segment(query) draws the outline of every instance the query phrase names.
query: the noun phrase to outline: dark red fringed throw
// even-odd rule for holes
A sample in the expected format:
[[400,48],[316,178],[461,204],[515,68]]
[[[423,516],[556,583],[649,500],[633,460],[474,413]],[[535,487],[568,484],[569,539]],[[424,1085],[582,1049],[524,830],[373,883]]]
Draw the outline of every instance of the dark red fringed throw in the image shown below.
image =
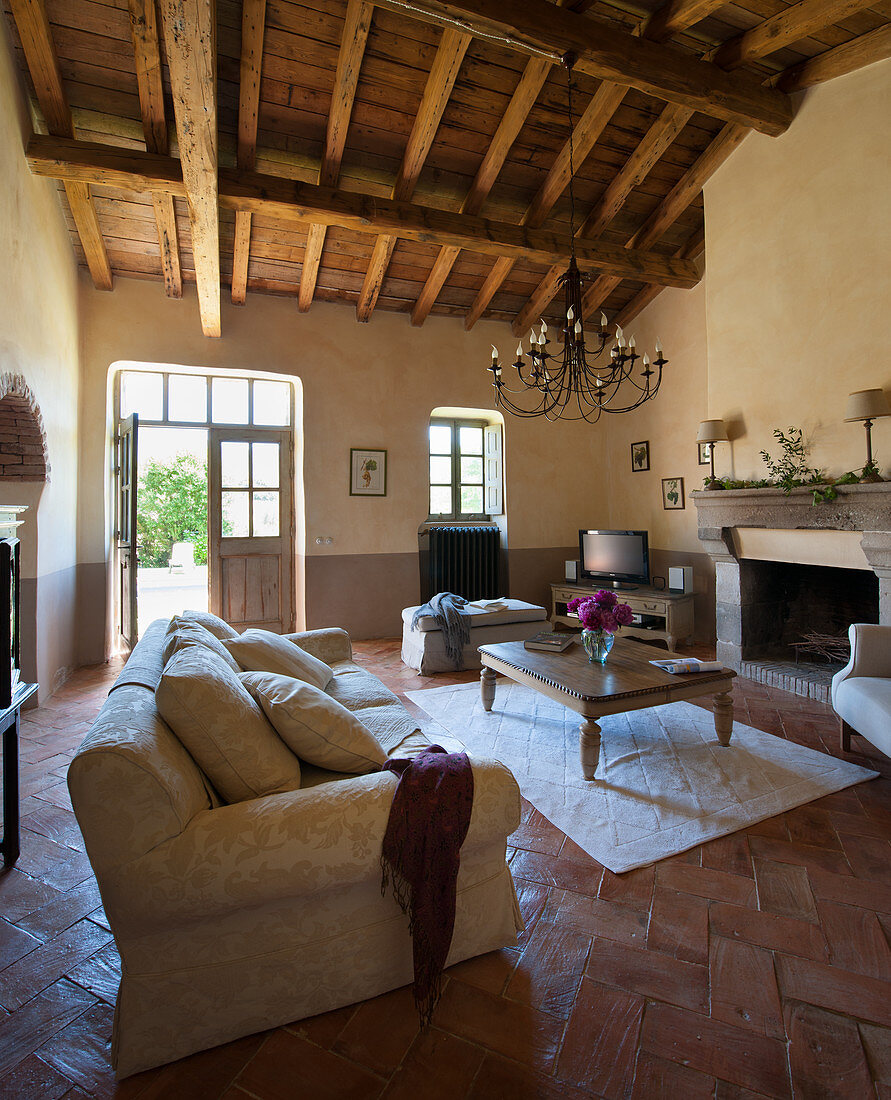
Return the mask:
[[413,943],[414,997],[423,1027],[429,1023],[441,992],[442,973],[452,939],[456,906],[456,883],[460,862],[460,850],[469,828],[473,799],[473,772],[466,753],[449,753],[439,745],[433,745],[413,759],[391,759],[382,767],[399,775],[382,848],[382,894],[392,880],[394,895],[402,910],[408,914]]

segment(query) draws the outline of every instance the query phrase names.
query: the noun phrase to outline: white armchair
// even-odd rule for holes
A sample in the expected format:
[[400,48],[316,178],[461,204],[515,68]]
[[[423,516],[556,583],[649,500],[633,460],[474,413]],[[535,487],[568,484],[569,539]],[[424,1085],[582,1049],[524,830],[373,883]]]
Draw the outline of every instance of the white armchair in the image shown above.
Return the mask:
[[850,736],[853,731],[867,739],[885,755],[891,757],[891,625],[852,624],[849,629],[851,656],[849,663],[833,677],[831,692],[832,706],[840,718],[841,745],[842,751],[850,751]]

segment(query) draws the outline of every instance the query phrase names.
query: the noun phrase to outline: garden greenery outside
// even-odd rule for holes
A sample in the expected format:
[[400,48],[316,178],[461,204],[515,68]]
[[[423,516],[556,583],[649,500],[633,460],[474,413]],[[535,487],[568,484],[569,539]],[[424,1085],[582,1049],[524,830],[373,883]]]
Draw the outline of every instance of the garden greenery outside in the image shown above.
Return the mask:
[[207,464],[190,454],[180,454],[163,462],[150,460],[140,472],[138,486],[137,531],[140,567],[160,568],[169,566],[171,548],[175,542],[189,542],[194,544],[195,565],[207,565]]

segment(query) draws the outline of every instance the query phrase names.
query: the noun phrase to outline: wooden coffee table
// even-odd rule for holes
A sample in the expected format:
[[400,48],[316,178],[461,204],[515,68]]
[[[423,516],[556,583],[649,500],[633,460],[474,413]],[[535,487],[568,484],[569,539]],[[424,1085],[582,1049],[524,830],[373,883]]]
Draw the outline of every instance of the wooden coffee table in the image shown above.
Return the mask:
[[726,668],[713,672],[672,675],[650,664],[650,660],[676,656],[627,638],[618,637],[605,665],[590,664],[580,645],[575,644],[563,653],[550,653],[526,649],[521,641],[486,645],[479,648],[482,661],[481,694],[484,709],[489,712],[494,704],[497,672],[536,690],[580,714],[583,720],[580,726],[580,758],[583,778],[593,781],[599,761],[601,730],[596,720],[606,715],[646,708],[669,702],[712,694],[715,729],[720,745],[729,746],[733,727],[733,708],[730,691],[736,672]]

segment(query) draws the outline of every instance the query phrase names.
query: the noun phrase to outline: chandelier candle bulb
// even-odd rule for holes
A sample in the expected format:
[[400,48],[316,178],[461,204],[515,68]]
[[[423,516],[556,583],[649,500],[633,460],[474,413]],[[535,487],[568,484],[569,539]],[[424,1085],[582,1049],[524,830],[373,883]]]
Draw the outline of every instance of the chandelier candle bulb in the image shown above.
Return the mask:
[[601,328],[606,330],[608,323],[607,318],[605,313],[601,311],[600,320]]
[[574,315],[574,311],[572,306],[570,306],[566,313],[567,321],[570,322],[573,320]]
[[628,345],[630,347],[628,348],[633,350],[635,347],[635,339],[634,335],[631,335]]
[[492,347],[492,358],[493,362],[497,362],[498,358],[498,351],[494,344]]

